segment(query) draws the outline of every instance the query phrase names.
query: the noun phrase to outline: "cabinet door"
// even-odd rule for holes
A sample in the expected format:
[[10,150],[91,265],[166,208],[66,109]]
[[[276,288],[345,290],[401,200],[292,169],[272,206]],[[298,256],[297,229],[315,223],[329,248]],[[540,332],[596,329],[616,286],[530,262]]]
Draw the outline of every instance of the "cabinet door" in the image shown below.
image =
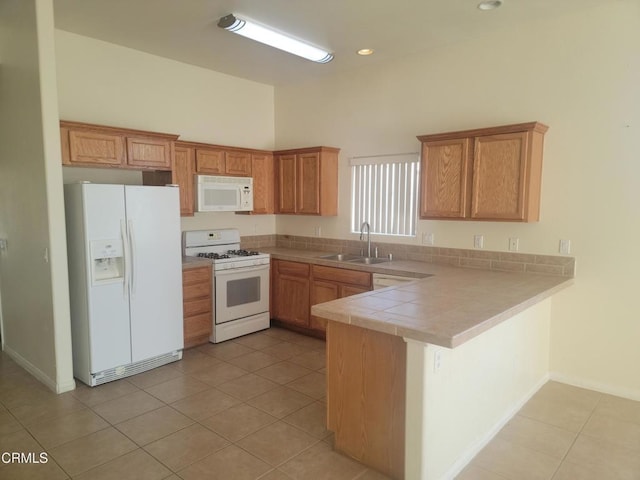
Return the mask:
[[463,218],[468,217],[468,200],[470,184],[469,179],[470,170],[469,165],[469,150],[470,138],[427,142],[423,143],[422,148],[421,170],[420,213],[420,218]]
[[272,306],[275,319],[302,327],[308,327],[309,323],[310,282],[309,277],[310,270],[309,265],[305,263],[274,260],[272,263],[273,272],[272,299]]
[[125,160],[125,149],[124,138],[120,135],[106,134],[88,131],[79,131],[69,130],[69,164],[87,164],[99,166],[121,166]]
[[277,213],[296,213],[296,155],[283,155],[278,157],[277,168]]
[[503,134],[477,137],[475,140],[473,174],[473,192],[471,217],[481,219],[524,220],[527,137],[527,132],[518,132]]
[[[340,288],[338,284],[326,281],[318,281],[314,280],[311,284],[310,302],[310,306],[326,302],[340,298]],[[311,315],[310,318],[310,327],[316,330],[326,331],[327,320],[323,318]]]
[[244,152],[225,152],[225,173],[229,175],[246,176],[252,176],[252,167],[251,154]]
[[171,170],[172,148],[172,142],[169,140],[147,137],[127,137],[126,141],[127,147],[127,165],[134,167],[151,168],[158,170]]
[[266,154],[252,154],[252,161],[253,190],[254,198],[254,214],[274,214],[274,171],[273,156]]
[[299,326],[308,327],[309,323],[309,279],[280,274],[276,278],[275,307],[275,317],[279,320]]
[[297,168],[297,196],[296,200],[297,206],[296,212],[302,214],[320,214],[320,153],[306,153],[298,155]]
[[181,216],[193,216],[194,212],[194,178],[195,170],[194,149],[182,147],[175,147],[174,158],[174,163],[172,171],[172,182],[179,185],[180,193],[180,208]]
[[225,174],[225,160],[224,151],[220,150],[196,149],[196,169],[197,173],[219,175]]

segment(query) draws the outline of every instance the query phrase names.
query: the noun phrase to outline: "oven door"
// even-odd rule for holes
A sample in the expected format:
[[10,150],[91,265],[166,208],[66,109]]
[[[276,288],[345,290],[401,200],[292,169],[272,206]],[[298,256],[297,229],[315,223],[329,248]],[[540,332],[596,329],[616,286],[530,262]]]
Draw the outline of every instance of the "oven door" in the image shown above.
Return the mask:
[[244,267],[226,270],[214,271],[215,287],[215,323],[219,324],[269,311],[269,264],[257,266]]

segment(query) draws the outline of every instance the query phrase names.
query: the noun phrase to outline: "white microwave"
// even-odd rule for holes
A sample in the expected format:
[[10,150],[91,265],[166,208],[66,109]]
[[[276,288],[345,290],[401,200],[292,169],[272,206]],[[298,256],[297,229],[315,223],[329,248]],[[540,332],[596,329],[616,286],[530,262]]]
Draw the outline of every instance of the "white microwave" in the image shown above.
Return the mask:
[[253,179],[250,177],[237,177],[209,176],[199,175],[197,182],[197,212],[204,212],[235,211],[253,211]]

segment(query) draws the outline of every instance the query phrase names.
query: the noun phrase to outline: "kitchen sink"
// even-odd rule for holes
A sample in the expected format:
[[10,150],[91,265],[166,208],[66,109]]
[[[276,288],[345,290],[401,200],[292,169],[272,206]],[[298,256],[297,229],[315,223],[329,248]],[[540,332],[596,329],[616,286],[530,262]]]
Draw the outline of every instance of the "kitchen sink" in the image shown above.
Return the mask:
[[368,264],[366,265],[372,264],[376,264],[386,262],[389,260],[385,258],[362,257],[358,257],[348,261],[350,262],[348,263],[355,263]]
[[350,254],[345,254],[340,253],[336,254],[325,255],[318,257],[319,258],[327,260],[342,261],[352,261],[356,259],[361,259],[362,257],[356,255]]

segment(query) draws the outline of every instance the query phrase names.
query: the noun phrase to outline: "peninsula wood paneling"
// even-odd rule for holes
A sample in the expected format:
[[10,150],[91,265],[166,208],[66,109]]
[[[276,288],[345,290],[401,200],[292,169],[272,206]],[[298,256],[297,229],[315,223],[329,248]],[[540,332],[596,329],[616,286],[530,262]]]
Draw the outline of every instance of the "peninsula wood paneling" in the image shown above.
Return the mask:
[[406,358],[406,346],[402,338],[350,325],[329,321],[327,327],[327,428],[335,433],[335,448],[363,463],[371,466],[395,479],[404,479]]

